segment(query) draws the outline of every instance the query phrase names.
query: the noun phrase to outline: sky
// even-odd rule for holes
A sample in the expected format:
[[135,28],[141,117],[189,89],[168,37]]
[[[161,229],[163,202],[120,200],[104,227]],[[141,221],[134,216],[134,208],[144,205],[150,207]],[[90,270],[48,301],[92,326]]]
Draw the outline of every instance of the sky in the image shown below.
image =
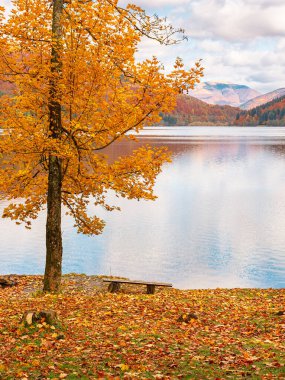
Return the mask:
[[[285,12],[285,0],[132,0],[133,3],[140,6],[151,14],[155,13],[161,16],[166,16],[171,24],[178,28],[184,28],[189,40],[174,46],[166,47],[149,40],[145,40],[141,43],[137,56],[139,60],[156,55],[165,66],[166,70],[170,70],[177,55],[184,60],[186,67],[191,67],[195,61],[202,59],[205,70],[203,81],[244,84],[263,93],[271,91],[285,86],[285,24],[284,20]],[[4,0],[4,6],[11,6],[11,0]],[[119,0],[121,5],[125,5],[131,1]]]

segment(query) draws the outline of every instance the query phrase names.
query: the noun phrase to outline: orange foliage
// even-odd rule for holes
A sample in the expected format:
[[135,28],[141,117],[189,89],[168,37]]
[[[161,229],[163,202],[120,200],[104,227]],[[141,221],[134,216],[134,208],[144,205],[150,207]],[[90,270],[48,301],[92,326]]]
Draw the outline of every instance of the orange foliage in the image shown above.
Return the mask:
[[[175,107],[176,95],[182,90],[194,86],[203,72],[199,62],[192,69],[185,71],[181,60],[177,59],[172,73],[165,74],[158,60],[154,57],[137,64],[133,58],[143,34],[165,43],[173,42],[159,37],[160,21],[154,22],[138,7],[130,6],[125,9],[119,8],[116,1],[104,0],[97,2],[74,0],[65,2],[61,21],[63,38],[59,42],[61,71],[52,70],[52,9],[50,0],[16,0],[10,17],[5,21],[3,7],[0,13],[0,80],[4,83],[9,83],[14,93],[0,96],[0,124],[2,131],[0,146],[2,158],[0,173],[0,199],[24,199],[23,203],[14,202],[4,210],[4,216],[26,223],[28,229],[32,221],[46,205],[48,180],[48,164],[51,156],[59,158],[62,163],[62,202],[73,217],[79,232],[90,234],[100,234],[105,223],[95,216],[88,216],[87,207],[90,201],[111,211],[115,207],[106,203],[106,192],[112,190],[124,197],[154,199],[153,189],[154,181],[164,162],[169,160],[169,155],[164,149],[140,148],[129,157],[121,158],[111,165],[102,153],[103,149],[117,140],[123,138],[130,129],[138,130],[144,126],[158,122],[160,112],[166,113]],[[51,88],[51,83],[56,83],[56,90],[51,101],[60,103],[62,123],[59,136],[51,136],[49,111]]]
[[[153,295],[142,294],[142,286],[136,292],[134,287],[125,285],[119,294],[107,294],[97,277],[78,276],[71,275],[63,277],[64,292],[57,296],[40,294],[37,290],[41,288],[42,277],[18,277],[19,285],[12,288],[0,289],[0,344],[2,348],[0,359],[0,379],[79,379],[83,380],[106,379],[201,379],[205,380],[222,379],[243,379],[284,380],[285,358],[284,353],[285,289],[238,289],[178,290],[174,289],[159,290]],[[25,310],[39,310],[57,310],[60,324],[51,327],[44,321],[32,327],[25,327],[18,324]],[[179,317],[191,313],[196,315],[198,319],[191,319],[188,323],[179,321]]]

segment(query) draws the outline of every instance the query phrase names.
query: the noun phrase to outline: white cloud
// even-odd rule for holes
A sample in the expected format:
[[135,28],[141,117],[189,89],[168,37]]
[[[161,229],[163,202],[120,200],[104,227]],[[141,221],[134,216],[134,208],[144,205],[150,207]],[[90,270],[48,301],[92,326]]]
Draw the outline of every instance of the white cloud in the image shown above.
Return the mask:
[[279,40],[277,44],[277,48],[280,50],[284,50],[285,48],[285,37],[280,39]]
[[266,92],[285,86],[285,74],[284,70],[285,58],[283,53],[285,45],[285,24],[283,20],[285,12],[285,0],[190,0],[186,2],[178,2],[168,14],[170,21],[176,26],[183,26],[190,38],[190,43],[184,43],[175,47],[165,48],[155,45],[142,46],[140,53],[141,58],[154,54],[166,64],[166,68],[170,68],[171,57],[179,55],[189,64],[201,57],[205,68],[205,80],[239,83],[248,85],[262,92]]
[[183,58],[187,67],[192,66],[194,61],[199,58],[203,59],[202,63],[205,68],[205,76],[203,80],[237,83],[247,85],[264,93],[281,87],[285,87],[285,56],[280,46],[285,41],[273,44],[271,40],[265,43],[264,39],[251,42],[234,43],[229,41],[209,39],[201,40],[190,39],[189,43],[185,42],[175,46],[164,47],[152,41],[146,40],[141,44],[139,51],[137,55],[139,59],[144,59],[155,54],[165,65],[166,70],[171,70],[175,57],[179,56]]
[[207,44],[200,52],[205,68],[205,79],[225,82],[239,83],[247,85],[261,92],[271,91],[281,87],[285,87],[285,69],[284,71],[285,58],[283,52],[276,47],[266,50],[261,50],[254,44],[236,44],[224,42],[223,50],[213,51],[213,49],[207,50]]
[[222,42],[217,40],[207,39],[200,41],[199,44],[200,49],[202,49],[208,52],[214,52],[212,53],[221,52],[224,50],[224,46]]
[[285,7],[284,1],[272,1],[242,0],[195,0],[187,3],[188,18],[185,22],[185,26],[192,36],[203,38],[207,37],[220,38],[231,41],[239,41],[246,40],[263,36],[285,36],[285,25],[284,21]]

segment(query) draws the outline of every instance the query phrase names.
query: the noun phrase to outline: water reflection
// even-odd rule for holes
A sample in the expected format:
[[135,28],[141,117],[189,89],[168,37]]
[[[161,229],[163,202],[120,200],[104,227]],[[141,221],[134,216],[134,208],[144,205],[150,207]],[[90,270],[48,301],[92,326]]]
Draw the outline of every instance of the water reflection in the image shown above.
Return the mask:
[[[108,222],[103,235],[91,238],[80,235],[72,228],[72,221],[64,219],[63,235],[65,255],[64,260],[64,271],[119,275],[139,279],[152,279],[172,282],[179,288],[238,287],[285,287],[285,275],[285,146],[281,143],[240,139],[223,141],[190,141],[183,139],[174,142],[167,139],[142,139],[138,144],[131,142],[123,142],[109,149],[110,159],[129,153],[145,142],[157,145],[167,145],[174,155],[173,163],[164,167],[163,173],[159,176],[156,187],[156,193],[159,197],[156,202],[118,200],[110,194],[110,200],[121,206],[122,212],[107,214],[101,210],[95,211]],[[42,215],[30,232],[5,220],[1,221],[1,241],[0,256],[2,273],[42,273],[44,264],[44,215]]]

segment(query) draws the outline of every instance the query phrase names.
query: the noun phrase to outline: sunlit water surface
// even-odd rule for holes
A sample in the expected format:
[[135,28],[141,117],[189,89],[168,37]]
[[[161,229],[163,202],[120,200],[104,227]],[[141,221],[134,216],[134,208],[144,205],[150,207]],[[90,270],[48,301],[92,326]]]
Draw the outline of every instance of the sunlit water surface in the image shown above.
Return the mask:
[[[146,129],[138,142],[123,142],[108,151],[111,159],[129,153],[143,143],[160,146],[165,144],[173,153],[173,163],[165,166],[157,181],[156,190],[158,198],[155,202],[119,200],[113,196],[112,201],[121,206],[122,211],[105,214],[101,209],[96,210],[96,214],[106,219],[107,225],[102,236],[88,237],[77,234],[70,219],[64,216],[63,225],[64,259],[63,266],[64,272],[116,275],[139,279],[149,279],[171,282],[178,288],[253,287],[285,287],[285,128],[177,127]],[[32,232],[7,220],[1,220],[0,273],[36,274],[44,272],[45,240],[45,217],[44,212],[33,225]]]

